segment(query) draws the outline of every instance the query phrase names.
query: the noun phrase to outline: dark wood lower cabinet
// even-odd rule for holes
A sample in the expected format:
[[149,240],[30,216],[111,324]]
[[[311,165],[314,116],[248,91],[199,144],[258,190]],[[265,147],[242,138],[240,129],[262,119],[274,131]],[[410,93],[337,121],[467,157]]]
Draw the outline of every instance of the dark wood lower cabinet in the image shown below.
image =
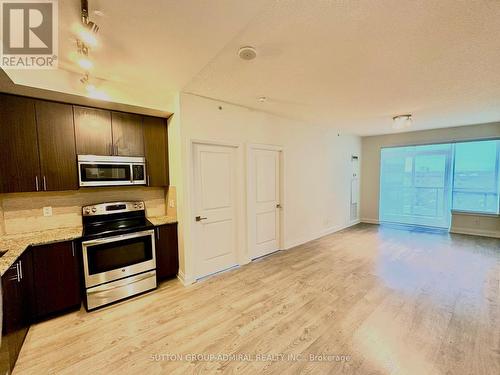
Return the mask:
[[1,278],[2,290],[2,336],[0,352],[0,373],[4,374],[12,371],[31,323],[45,317],[65,311],[71,308],[79,308],[81,302],[80,285],[80,273],[79,262],[73,242],[63,242],[47,245],[30,247],[20,257],[4,274]]
[[175,277],[177,276],[179,265],[178,252],[177,224],[168,224],[156,227],[156,251],[157,279],[162,280]]
[[32,248],[34,293],[32,317],[36,320],[76,307],[77,309],[81,304],[79,263],[74,242],[62,242],[48,245],[38,246]]
[[27,251],[8,269],[2,277],[2,297],[3,317],[1,351],[2,355],[0,367],[4,370],[4,368],[13,369],[31,322],[31,302],[33,290],[32,287],[32,260],[30,252]]

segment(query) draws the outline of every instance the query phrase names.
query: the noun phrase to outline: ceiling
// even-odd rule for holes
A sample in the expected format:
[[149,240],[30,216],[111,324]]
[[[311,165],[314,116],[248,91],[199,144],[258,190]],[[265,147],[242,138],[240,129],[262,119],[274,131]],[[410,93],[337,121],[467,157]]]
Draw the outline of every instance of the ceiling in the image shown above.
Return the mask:
[[[114,101],[168,111],[173,94],[182,91],[226,101],[297,119],[315,125],[332,127],[352,134],[369,135],[393,132],[390,119],[397,114],[412,113],[414,117],[413,130],[500,121],[500,0],[468,1],[444,0],[366,0],[338,1],[218,0],[207,1],[189,0],[159,0],[147,3],[129,0],[90,0],[91,19],[99,24],[101,45],[93,54],[96,66],[93,75]],[[83,94],[78,71],[66,56],[75,49],[71,30],[72,24],[79,21],[79,0],[60,2],[60,69],[56,71],[8,71],[15,83],[58,91]],[[243,45],[253,45],[259,54],[254,61],[242,61],[236,54]],[[266,102],[258,102],[260,95],[268,98]],[[94,15],[93,10],[102,12],[102,16]]]

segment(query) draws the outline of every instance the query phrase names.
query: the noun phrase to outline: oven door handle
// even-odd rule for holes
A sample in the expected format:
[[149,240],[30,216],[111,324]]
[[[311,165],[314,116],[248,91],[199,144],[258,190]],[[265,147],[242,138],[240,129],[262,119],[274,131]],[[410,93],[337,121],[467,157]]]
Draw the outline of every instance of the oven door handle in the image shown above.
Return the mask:
[[82,242],[82,246],[86,246],[85,247],[108,243],[123,240],[137,238],[137,237],[152,236],[154,237],[154,230],[152,229],[150,230],[145,231],[130,233],[132,234],[127,234],[116,236],[93,240],[85,241]]

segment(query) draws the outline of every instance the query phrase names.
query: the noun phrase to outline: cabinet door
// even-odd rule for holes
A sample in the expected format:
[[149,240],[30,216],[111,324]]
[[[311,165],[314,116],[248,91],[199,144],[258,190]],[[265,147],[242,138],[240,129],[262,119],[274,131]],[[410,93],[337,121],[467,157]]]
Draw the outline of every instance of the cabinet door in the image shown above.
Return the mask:
[[74,106],[74,117],[77,154],[94,155],[112,155],[112,143],[111,114],[109,111],[85,107]]
[[21,256],[18,261],[20,274],[20,284],[21,304],[20,329],[18,334],[19,346],[19,351],[25,338],[32,320],[32,311],[33,289],[33,273],[31,249],[27,249]]
[[20,336],[19,332],[21,325],[22,306],[20,282],[17,261],[6,271],[2,277],[2,303],[3,307],[2,338],[2,351],[4,355],[8,355],[8,367],[12,370],[20,350],[18,337]]
[[80,306],[80,288],[79,265],[74,247],[73,242],[63,242],[53,244],[33,247],[32,251],[33,261],[34,308],[34,317],[38,319],[42,317],[74,307]]
[[5,337],[5,344],[8,348],[2,352],[8,352],[10,369],[13,369],[31,322],[31,312],[30,308],[31,304],[32,281],[31,276],[31,256],[29,251],[26,251],[5,273],[2,277],[3,324],[2,341]]
[[179,266],[178,255],[177,225],[178,224],[167,224],[156,228],[156,237],[157,235],[156,248],[157,278],[160,280],[177,276]]
[[42,101],[35,101],[38,134],[41,174],[42,181],[41,186],[43,190],[54,191],[78,189],[77,162],[75,144],[75,136],[73,120],[73,110],[71,105]]
[[144,147],[142,123],[142,118],[140,115],[118,112],[112,112],[112,127],[114,147],[114,154],[121,156],[144,156]]
[[38,149],[38,143],[35,118],[35,107],[32,99],[15,96],[0,94],[0,158],[1,162],[0,175],[0,193],[37,191],[37,181],[40,177],[40,167]]
[[143,118],[144,124],[144,140],[145,154],[147,165],[147,180],[148,186],[159,187],[167,187],[169,184],[168,148],[167,122],[165,119],[146,116]]

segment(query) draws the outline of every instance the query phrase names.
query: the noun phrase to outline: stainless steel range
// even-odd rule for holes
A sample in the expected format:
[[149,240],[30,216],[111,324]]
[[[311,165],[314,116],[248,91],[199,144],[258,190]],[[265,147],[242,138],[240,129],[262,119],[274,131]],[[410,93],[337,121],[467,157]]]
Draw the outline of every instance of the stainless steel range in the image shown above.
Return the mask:
[[86,292],[86,306],[89,310],[156,288],[157,284],[156,279],[155,233],[153,224],[146,219],[144,202],[138,201],[134,202],[112,202],[83,207],[83,231],[82,244],[83,264]]

